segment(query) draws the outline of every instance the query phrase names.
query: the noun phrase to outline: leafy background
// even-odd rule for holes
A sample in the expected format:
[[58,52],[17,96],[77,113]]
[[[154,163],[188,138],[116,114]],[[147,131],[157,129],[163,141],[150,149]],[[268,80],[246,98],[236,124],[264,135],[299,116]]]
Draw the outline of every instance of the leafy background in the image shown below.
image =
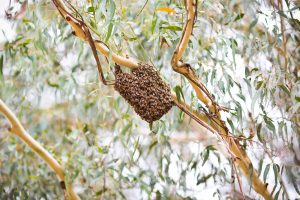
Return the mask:
[[[73,180],[76,190],[83,199],[213,199],[238,198],[239,190],[238,181],[232,179],[233,170],[230,156],[224,144],[218,138],[197,125],[175,107],[151,126],[139,118],[128,104],[114,90],[99,83],[95,65],[90,48],[71,34],[71,30],[58,13],[51,1],[29,1],[25,17],[17,20],[6,20],[3,11],[1,15],[2,39],[0,55],[0,96],[17,115],[30,134],[57,158],[67,172],[67,179]],[[268,183],[268,188],[276,199],[293,199],[300,196],[299,111],[300,96],[299,92],[300,24],[299,1],[283,1],[283,11],[278,6],[278,1],[239,1],[208,1],[198,2],[198,15],[193,34],[184,58],[195,69],[218,103],[230,109],[223,117],[231,131],[244,146],[264,182]],[[144,62],[151,63],[157,68],[176,93],[184,93],[184,100],[196,109],[205,109],[197,99],[192,89],[186,80],[171,70],[170,59],[180,37],[185,17],[183,1],[90,0],[73,2],[94,32],[94,36],[106,42],[117,53],[134,57]],[[7,131],[7,122],[1,115],[0,122],[0,199],[62,199],[63,195],[56,178],[47,165],[19,140]],[[260,198],[253,190],[241,173],[242,189],[246,195],[255,199]],[[100,56],[108,78],[113,79],[113,62]],[[175,9],[175,14],[158,11],[161,7]]]

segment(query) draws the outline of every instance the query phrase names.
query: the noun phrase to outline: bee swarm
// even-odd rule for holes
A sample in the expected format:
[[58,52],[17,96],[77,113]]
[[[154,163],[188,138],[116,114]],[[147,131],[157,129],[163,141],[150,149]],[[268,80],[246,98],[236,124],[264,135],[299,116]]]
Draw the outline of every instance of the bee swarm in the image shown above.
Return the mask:
[[171,95],[171,91],[169,87],[162,79],[152,65],[144,64],[139,63],[139,67],[132,70],[132,73],[125,73],[121,71],[120,66],[116,65],[115,70],[116,81],[115,82],[115,88],[120,94],[134,109],[137,114],[144,120],[150,123],[159,119],[170,110],[174,103]]

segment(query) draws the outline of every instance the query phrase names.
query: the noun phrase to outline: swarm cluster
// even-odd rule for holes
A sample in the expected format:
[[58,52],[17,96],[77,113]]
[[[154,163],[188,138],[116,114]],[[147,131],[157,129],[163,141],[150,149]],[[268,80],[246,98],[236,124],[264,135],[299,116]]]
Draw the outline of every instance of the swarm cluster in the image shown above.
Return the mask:
[[153,66],[146,64],[139,64],[138,68],[132,70],[132,73],[125,73],[121,71],[120,67],[116,65],[115,70],[116,81],[115,84],[115,88],[120,94],[134,109],[137,114],[144,120],[150,123],[159,119],[170,110],[174,103],[172,98],[170,89],[168,85],[162,80],[158,73]]

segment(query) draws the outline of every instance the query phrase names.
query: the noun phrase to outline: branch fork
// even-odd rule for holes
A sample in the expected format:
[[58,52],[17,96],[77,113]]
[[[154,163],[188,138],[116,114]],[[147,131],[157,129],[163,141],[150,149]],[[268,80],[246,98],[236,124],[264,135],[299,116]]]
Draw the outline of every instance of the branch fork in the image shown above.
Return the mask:
[[[179,108],[183,108],[188,112],[190,112],[192,118],[209,130],[214,133],[217,133],[227,145],[230,152],[235,157],[234,162],[239,166],[241,170],[251,183],[255,191],[261,195],[267,200],[273,199],[268,191],[266,186],[260,179],[244,149],[240,145],[231,135],[221,118],[220,112],[221,108],[213,99],[203,83],[199,79],[190,65],[182,61],[183,54],[187,46],[192,33],[197,11],[197,0],[184,0],[187,13],[187,17],[183,32],[179,42],[177,45],[171,60],[171,64],[173,69],[187,78],[195,91],[199,100],[205,104],[213,115],[209,117],[207,114],[194,111],[190,111],[189,107],[182,102],[178,101],[173,97],[176,104]],[[137,61],[131,58],[124,57],[111,52],[107,45],[102,42],[97,41],[93,39],[89,31],[89,28],[77,18],[73,17],[63,0],[52,0],[60,13],[72,28],[76,36],[85,41],[88,41],[93,51],[94,56],[96,60],[99,72],[100,63],[95,55],[97,50],[107,57],[111,54],[114,62],[120,65],[131,68],[136,68],[139,66]],[[38,144],[24,129],[16,118],[0,99],[0,110],[8,119],[12,125],[12,131],[26,143],[39,155],[44,159],[57,175],[60,181],[64,183],[64,174],[62,169],[55,159]],[[74,192],[68,183],[67,190],[71,200],[79,198]]]

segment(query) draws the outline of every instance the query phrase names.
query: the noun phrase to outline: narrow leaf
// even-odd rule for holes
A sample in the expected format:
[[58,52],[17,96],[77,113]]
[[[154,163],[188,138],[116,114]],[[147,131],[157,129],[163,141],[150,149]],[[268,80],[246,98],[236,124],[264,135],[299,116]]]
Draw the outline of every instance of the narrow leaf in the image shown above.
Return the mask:
[[173,25],[168,25],[170,26],[163,26],[160,28],[165,29],[176,31],[180,31],[183,29],[181,27]]
[[0,81],[3,80],[3,54],[0,58]]
[[109,42],[108,41],[112,33],[113,25],[111,22],[108,27],[108,31],[105,39],[105,42]]
[[290,91],[289,90],[285,85],[281,84],[280,86],[279,84],[279,88],[280,88],[288,95],[290,95]]
[[269,165],[268,163],[264,171],[263,178],[264,182],[266,182],[266,179],[269,172],[270,167],[270,163]]

